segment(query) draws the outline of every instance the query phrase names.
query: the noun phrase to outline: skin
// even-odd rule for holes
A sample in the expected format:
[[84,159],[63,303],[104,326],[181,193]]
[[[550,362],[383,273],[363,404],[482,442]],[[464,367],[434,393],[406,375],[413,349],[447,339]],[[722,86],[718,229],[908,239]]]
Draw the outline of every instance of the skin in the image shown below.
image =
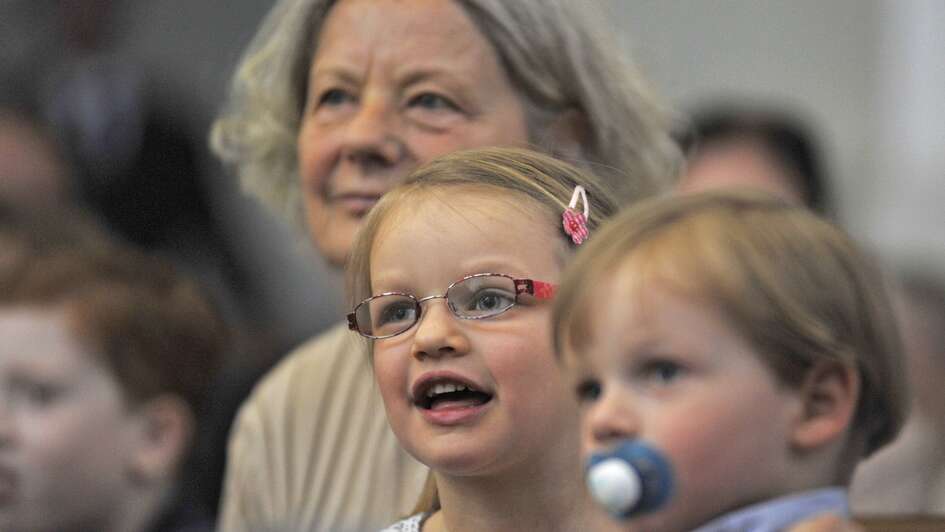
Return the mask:
[[361,220],[379,198],[421,163],[456,150],[495,145],[525,145],[528,138],[524,108],[492,48],[459,6],[449,0],[343,0],[333,7],[322,30],[310,71],[306,103],[297,140],[301,182],[308,225],[315,245],[332,264],[342,266]]
[[[556,365],[550,341],[550,302],[523,297],[522,302],[500,316],[480,321],[456,319],[441,298],[424,303],[420,322],[400,336],[375,341],[373,356],[375,377],[393,430],[405,449],[435,472],[444,510],[428,523],[427,530],[581,529],[574,523],[581,518],[580,506],[584,501],[579,479],[576,406]],[[551,243],[559,238],[555,222],[532,212],[516,198],[497,201],[492,191],[454,189],[410,200],[410,208],[397,211],[381,228],[371,253],[372,292],[401,291],[420,297],[443,293],[449,284],[467,275],[485,272],[502,273],[554,283],[560,278],[560,262]],[[419,380],[440,371],[466,379],[493,396],[490,401],[467,416],[459,406],[461,421],[445,425],[430,420],[413,401],[413,388]]]
[[13,307],[0,309],[0,408],[0,529],[10,532],[22,531],[39,532],[93,530],[113,530],[121,512],[120,502],[129,485],[127,460],[134,446],[137,420],[126,408],[119,386],[111,375],[71,333],[64,311]]
[[701,149],[689,163],[686,173],[680,180],[679,187],[680,192],[696,192],[723,187],[749,187],[766,191],[793,203],[804,204],[803,194],[795,187],[799,178],[788,171],[769,154],[767,149],[758,141],[743,139],[736,140],[713,142]]
[[42,137],[32,125],[0,109],[0,197],[11,204],[27,206],[31,208],[53,208],[65,203],[69,196],[68,183],[68,172],[49,140]]
[[798,489],[802,465],[795,459],[794,432],[803,416],[804,402],[799,392],[780,385],[762,359],[710,305],[679,294],[652,280],[642,288],[640,279],[629,269],[623,270],[596,292],[601,317],[593,323],[590,341],[569,367],[582,405],[582,442],[585,455],[605,449],[626,438],[639,438],[663,452],[673,466],[676,489],[667,507],[629,522],[635,529],[651,532],[690,530],[726,512]]

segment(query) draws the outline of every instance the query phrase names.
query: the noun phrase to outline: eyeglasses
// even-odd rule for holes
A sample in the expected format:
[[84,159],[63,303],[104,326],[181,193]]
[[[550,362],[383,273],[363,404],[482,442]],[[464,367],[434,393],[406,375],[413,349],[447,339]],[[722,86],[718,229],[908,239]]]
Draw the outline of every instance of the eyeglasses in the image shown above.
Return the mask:
[[444,294],[417,298],[410,294],[399,292],[387,292],[370,297],[359,303],[347,317],[349,329],[356,331],[363,336],[374,339],[388,338],[405,332],[420,320],[422,312],[421,303],[438,298],[446,299],[448,308],[457,318],[472,320],[491,318],[507,311],[519,302],[519,295],[527,294],[540,299],[551,299],[555,290],[555,285],[529,279],[517,279],[508,275],[492,273],[481,273],[465,277],[451,284]]

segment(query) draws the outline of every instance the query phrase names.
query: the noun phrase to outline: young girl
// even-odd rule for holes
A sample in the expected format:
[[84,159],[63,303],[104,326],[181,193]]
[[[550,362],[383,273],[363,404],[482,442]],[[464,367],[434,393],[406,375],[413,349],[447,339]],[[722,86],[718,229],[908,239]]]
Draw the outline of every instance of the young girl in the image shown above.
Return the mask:
[[349,318],[351,328],[371,339],[373,369],[393,431],[409,453],[432,469],[431,490],[415,515],[388,530],[593,530],[580,476],[576,404],[561,378],[550,343],[550,298],[567,259],[579,242],[615,209],[611,197],[596,178],[546,156],[512,149],[485,149],[455,154],[426,165],[383,199],[371,213],[352,253],[348,282],[354,309]]
[[633,445],[656,450],[671,465],[673,490],[662,506],[635,514],[635,506],[613,507],[626,529],[666,532],[695,529],[701,532],[783,530],[798,521],[825,512],[847,515],[846,488],[857,462],[894,438],[904,419],[903,375],[897,336],[881,277],[844,233],[809,212],[764,195],[730,191],[654,200],[638,205],[611,221],[578,256],[556,295],[554,327],[557,345],[581,406],[583,448],[597,459]]

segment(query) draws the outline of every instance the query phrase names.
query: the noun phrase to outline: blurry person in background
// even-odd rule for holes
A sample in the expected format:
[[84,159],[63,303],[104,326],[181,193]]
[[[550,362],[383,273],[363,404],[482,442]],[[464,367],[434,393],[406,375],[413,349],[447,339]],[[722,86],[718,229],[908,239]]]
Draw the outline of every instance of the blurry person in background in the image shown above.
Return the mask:
[[[237,68],[226,107],[214,127],[212,142],[220,158],[234,166],[246,188],[299,224],[328,262],[340,269],[349,253],[355,234],[377,200],[423,162],[460,149],[502,145],[535,148],[595,171],[621,192],[618,202],[662,190],[675,175],[681,158],[669,132],[669,120],[635,71],[625,64],[615,40],[596,14],[596,4],[566,0],[407,0],[282,0],[273,7]],[[223,531],[288,530],[364,531],[379,528],[410,510],[421,490],[427,471],[400,448],[388,425],[361,343],[341,324],[298,348],[267,374],[241,409],[230,436],[221,523]]]
[[[81,234],[77,226],[57,232],[44,223],[25,223],[11,214],[0,227],[0,240],[12,250],[0,262],[0,407],[0,530],[7,532],[195,532],[212,530],[212,522],[193,502],[182,473],[191,451],[204,396],[225,348],[226,333],[214,310],[195,286],[165,262],[116,245],[95,233]],[[78,236],[56,241],[53,234]]]
[[720,186],[746,186],[764,189],[784,198],[807,206],[819,214],[830,217],[832,213],[829,185],[822,162],[822,154],[816,138],[808,126],[791,114],[773,109],[719,105],[705,108],[693,114],[689,127],[678,136],[688,159],[687,168],[678,183],[678,189],[683,192],[704,190]]
[[942,384],[945,380],[945,274],[914,267],[900,274],[894,285],[898,315],[904,343],[906,368],[911,390],[912,406],[910,414],[899,438],[860,466],[853,481],[850,504],[856,512],[863,515],[890,514],[933,514],[945,517],[945,388]]
[[26,110],[11,105],[5,106],[0,103],[0,199],[27,208],[51,209],[61,207],[73,200],[72,178],[67,161],[63,157],[53,136],[33,117]]

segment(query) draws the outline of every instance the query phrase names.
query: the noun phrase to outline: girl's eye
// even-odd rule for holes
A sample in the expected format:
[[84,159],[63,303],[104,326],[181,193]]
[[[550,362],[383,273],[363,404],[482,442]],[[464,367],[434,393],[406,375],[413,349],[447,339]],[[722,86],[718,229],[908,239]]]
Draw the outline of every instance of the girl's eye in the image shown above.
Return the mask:
[[645,364],[641,370],[641,374],[646,380],[661,385],[666,385],[674,382],[678,380],[684,375],[685,369],[678,363],[666,360],[655,360]]
[[582,403],[587,403],[596,401],[601,396],[602,390],[602,386],[599,381],[592,379],[588,379],[578,384],[575,391],[578,401]]
[[502,310],[511,306],[515,301],[515,295],[502,290],[491,289],[487,290],[483,290],[474,295],[470,302],[468,310],[483,313],[494,312]]
[[378,317],[375,324],[377,326],[381,325],[411,321],[416,319],[416,307],[412,301],[396,301],[383,306],[377,314]]
[[425,92],[411,98],[409,102],[410,106],[436,111],[447,110],[459,110],[458,106],[446,97],[430,92]]
[[321,93],[318,99],[318,106],[336,106],[353,100],[353,97],[348,93],[341,89],[330,89]]

